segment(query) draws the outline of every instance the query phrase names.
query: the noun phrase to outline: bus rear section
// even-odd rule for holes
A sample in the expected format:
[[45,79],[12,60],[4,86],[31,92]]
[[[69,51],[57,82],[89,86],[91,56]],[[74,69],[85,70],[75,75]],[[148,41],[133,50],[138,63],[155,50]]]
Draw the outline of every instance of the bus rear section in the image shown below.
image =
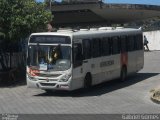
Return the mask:
[[[127,76],[134,74],[143,68],[144,62],[143,40],[142,31],[138,29],[122,29],[122,30],[100,31],[88,32],[88,34],[84,33],[84,35],[76,36],[74,41],[77,41],[72,45],[77,46],[73,48],[79,48],[75,51],[79,51],[77,52],[73,52],[75,55],[74,59],[75,57],[74,63],[76,63],[73,68],[73,81],[74,79],[77,81],[77,85],[80,85],[85,88],[94,85],[115,79],[119,78],[123,81],[127,80]],[[81,58],[76,58],[76,54],[81,55],[78,53],[83,53],[83,60],[79,59]]]

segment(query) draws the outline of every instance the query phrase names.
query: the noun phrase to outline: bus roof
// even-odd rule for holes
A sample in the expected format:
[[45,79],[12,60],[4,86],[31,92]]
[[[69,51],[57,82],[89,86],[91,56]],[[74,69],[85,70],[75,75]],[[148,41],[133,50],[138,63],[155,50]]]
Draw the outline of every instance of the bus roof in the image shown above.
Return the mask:
[[60,30],[56,32],[48,32],[34,33],[30,34],[33,35],[50,35],[65,36],[71,36],[69,37],[76,36],[87,35],[91,35],[92,33],[92,35],[105,34],[103,33],[107,34],[107,33],[111,35],[114,34],[118,34],[116,33],[120,34],[124,34],[128,33],[128,34],[132,33],[130,34],[136,33],[134,34],[140,33],[143,31],[139,28],[140,29],[130,28],[118,28],[114,29],[110,27],[102,27],[104,28],[100,27],[102,28],[97,29],[99,28],[84,29],[77,30],[73,30],[69,29],[70,30]]

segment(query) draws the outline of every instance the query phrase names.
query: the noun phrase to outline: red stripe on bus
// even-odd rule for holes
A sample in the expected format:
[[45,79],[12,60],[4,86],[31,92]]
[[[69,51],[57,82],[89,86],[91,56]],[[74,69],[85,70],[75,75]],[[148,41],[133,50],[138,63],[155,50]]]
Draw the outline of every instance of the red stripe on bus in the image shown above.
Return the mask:
[[121,66],[126,65],[127,67],[128,63],[128,53],[126,52],[122,53],[121,54]]

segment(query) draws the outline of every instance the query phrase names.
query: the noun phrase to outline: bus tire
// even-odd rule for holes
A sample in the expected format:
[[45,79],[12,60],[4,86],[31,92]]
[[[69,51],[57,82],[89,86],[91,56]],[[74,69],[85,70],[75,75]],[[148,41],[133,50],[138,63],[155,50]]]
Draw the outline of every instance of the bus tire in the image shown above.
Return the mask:
[[126,81],[127,77],[127,69],[124,65],[121,70],[120,78],[122,82]]
[[92,85],[92,78],[90,74],[89,73],[85,76],[84,81],[84,89],[90,88]]

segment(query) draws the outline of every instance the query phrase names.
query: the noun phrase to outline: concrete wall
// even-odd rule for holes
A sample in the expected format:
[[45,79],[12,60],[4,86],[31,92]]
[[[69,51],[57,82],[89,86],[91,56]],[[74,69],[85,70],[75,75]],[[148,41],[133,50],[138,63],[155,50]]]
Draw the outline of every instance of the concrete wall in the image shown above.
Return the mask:
[[160,50],[160,29],[159,31],[154,31],[146,32],[142,33],[147,37],[148,42],[149,41],[148,45],[150,50]]

